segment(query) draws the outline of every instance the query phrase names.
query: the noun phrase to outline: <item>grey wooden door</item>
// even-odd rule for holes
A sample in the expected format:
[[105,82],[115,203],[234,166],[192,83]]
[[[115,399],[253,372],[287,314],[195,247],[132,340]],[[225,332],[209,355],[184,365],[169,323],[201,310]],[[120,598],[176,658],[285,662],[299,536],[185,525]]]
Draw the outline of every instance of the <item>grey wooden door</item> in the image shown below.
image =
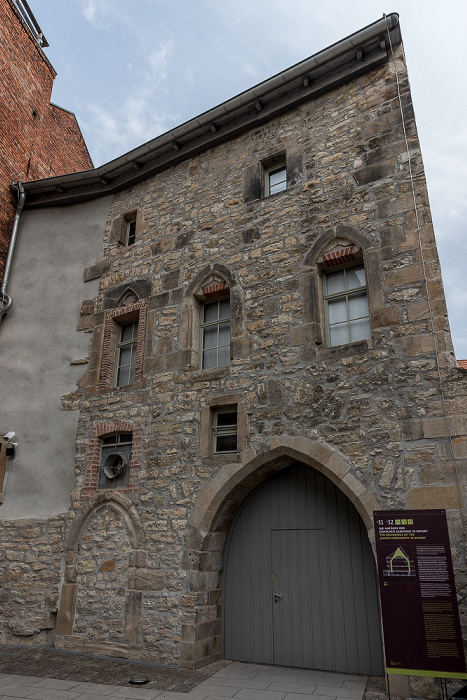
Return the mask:
[[224,561],[223,637],[225,658],[263,663],[376,675],[383,673],[376,576],[373,556],[363,523],[355,509],[342,492],[324,476],[300,464],[295,464],[267,481],[247,498],[235,518],[226,541]]

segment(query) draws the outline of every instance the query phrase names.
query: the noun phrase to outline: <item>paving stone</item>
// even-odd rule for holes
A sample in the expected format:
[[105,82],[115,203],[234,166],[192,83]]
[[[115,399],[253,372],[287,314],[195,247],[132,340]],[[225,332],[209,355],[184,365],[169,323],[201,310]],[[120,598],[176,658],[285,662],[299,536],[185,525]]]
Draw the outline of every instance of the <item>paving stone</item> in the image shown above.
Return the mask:
[[278,681],[272,683],[268,686],[267,690],[279,691],[288,693],[292,692],[298,694],[313,694],[313,693],[317,686],[317,684],[313,685],[309,685],[293,683],[283,682]]
[[324,671],[319,671],[311,670],[307,671],[305,670],[301,670],[297,679],[297,683],[304,683],[304,684],[308,683],[312,684],[312,683],[320,681],[326,675]]
[[116,685],[111,685],[96,683],[82,682],[75,684],[74,688],[77,692],[88,693],[99,693],[102,695],[109,695],[116,691],[120,691],[122,688]]
[[245,689],[241,689],[235,696],[235,698],[239,698],[243,700],[282,700],[285,696],[286,692],[280,692],[264,690]]
[[364,691],[364,687],[360,690],[351,689],[333,686],[327,686],[321,685],[316,687],[316,694],[320,694],[326,696],[332,696],[342,698],[349,698],[353,700],[359,700],[362,698]]
[[[107,695],[101,694],[97,692],[98,693],[86,693],[78,696],[77,700],[102,700],[109,697],[109,695]],[[122,700],[122,697],[120,696],[119,700]]]
[[114,690],[110,696],[107,697],[114,698],[120,698],[118,699],[126,698],[134,700],[152,700],[157,697],[161,696],[163,691],[159,691],[155,689],[149,689],[145,687],[125,687]]
[[244,688],[264,690],[267,689],[270,684],[270,679],[262,679],[257,677],[250,680],[247,680],[239,678],[230,678],[225,681],[224,685],[233,688]]
[[60,690],[69,690],[75,688],[81,684],[76,681],[70,681],[66,680],[54,679],[46,678],[48,679],[42,679],[34,685],[39,688],[44,688]]
[[81,694],[71,690],[63,690],[46,688],[42,688],[40,691],[36,689],[34,693],[27,695],[28,698],[32,698],[34,700],[72,700],[76,698]]
[[[204,681],[197,686],[196,691],[204,688],[215,687],[219,687],[223,685],[227,685],[230,679],[226,679],[223,677],[219,677],[216,675],[209,678]],[[194,691],[190,691],[190,693]]]
[[292,693],[287,693],[284,700],[315,700],[316,696],[312,694],[299,694],[291,692]]
[[37,692],[37,688],[23,684],[8,684],[2,687],[0,697],[3,697],[3,693],[7,694],[12,697],[20,698],[24,698],[28,697],[34,693]]
[[25,675],[13,674],[3,674],[0,678],[2,683],[5,684],[26,683],[29,685],[34,686],[44,678]]
[[250,671],[243,670],[233,671],[229,671],[226,669],[215,674],[215,678],[239,678],[247,680],[250,680],[257,677],[259,673]]
[[[336,679],[332,677],[327,678],[323,676],[322,678],[316,679],[314,683],[315,685],[335,687],[337,688],[342,687],[344,680],[343,678]],[[301,678],[297,681],[297,685],[310,685],[310,679]]]
[[[230,687],[226,685],[218,686],[213,689],[211,688],[212,693],[214,693],[220,697],[233,697],[238,691],[238,687]],[[190,692],[190,698],[194,695]],[[241,684],[243,685],[239,687],[245,687],[245,685]],[[199,687],[194,692],[198,691]]]

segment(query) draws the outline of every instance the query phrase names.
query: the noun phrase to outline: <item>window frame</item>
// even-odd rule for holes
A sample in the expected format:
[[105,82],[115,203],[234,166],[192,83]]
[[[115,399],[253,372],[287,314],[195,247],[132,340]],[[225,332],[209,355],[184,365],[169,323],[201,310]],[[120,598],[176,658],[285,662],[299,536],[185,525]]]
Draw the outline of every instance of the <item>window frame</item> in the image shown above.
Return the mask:
[[[117,432],[105,435],[100,438],[100,456],[98,472],[98,482],[97,486],[98,490],[105,490],[128,489],[130,476],[130,467],[132,459],[133,441],[133,432]],[[115,477],[113,480],[105,474],[105,463],[111,454],[121,454],[125,460],[125,468],[122,474]],[[110,448],[114,448],[113,453]]]
[[[119,339],[117,343],[117,353],[115,371],[115,387],[129,386],[135,383],[136,365],[136,356],[138,348],[139,317],[124,323],[119,324],[119,332],[118,330]],[[121,365],[122,350],[126,349],[130,347],[130,363],[127,365]],[[128,380],[130,381],[119,383],[119,378],[121,368],[129,366],[128,375]],[[126,340],[122,340],[124,329],[130,326],[133,327],[131,339]],[[133,373],[133,378],[131,381],[132,375]]]
[[[220,298],[208,300],[202,304],[200,323],[200,369],[204,370],[215,369],[221,367],[228,367],[231,360],[231,343],[232,339],[231,318],[231,300],[230,295],[224,295]],[[217,327],[217,342],[219,339],[219,332],[220,326],[228,321],[229,331],[229,340],[228,345],[219,345],[219,341],[216,345],[206,349],[204,343],[205,339],[205,329]],[[205,351],[216,349],[217,360],[216,364],[211,367],[206,367],[204,363]],[[217,320],[205,322],[205,316],[207,307],[217,304],[218,306]],[[219,304],[227,299],[229,303],[229,316],[226,318],[219,318],[220,309]],[[228,347],[228,351],[229,359],[227,363],[219,364],[219,349]]]
[[[143,379],[143,366],[148,304],[148,300],[144,299],[124,306],[108,309],[105,313],[102,349],[100,364],[99,389],[116,389],[123,390],[127,387],[132,387]],[[135,358],[135,378],[133,383],[119,386],[116,383],[119,352],[118,344],[122,326],[135,321],[138,322],[137,340]]]
[[135,425],[131,422],[126,420],[107,420],[93,425],[86,453],[83,457],[83,468],[85,472],[84,482],[81,489],[81,498],[86,499],[93,497],[97,493],[107,490],[98,488],[99,471],[101,462],[101,443],[102,439],[118,433],[131,433],[132,439],[131,461],[128,465],[129,473],[128,486],[122,486],[118,488],[118,493],[137,493],[139,488],[138,483],[138,471],[143,467],[142,456],[142,446],[144,429],[142,425]]
[[[353,265],[349,265],[336,270],[330,270],[323,273],[323,297],[324,307],[325,329],[326,345],[330,348],[349,345],[353,343],[371,339],[371,328],[367,278],[364,262]],[[338,343],[332,344],[331,339],[331,326],[337,326],[337,323],[331,324],[329,318],[329,303],[337,300],[345,300],[346,304],[346,320],[340,323],[346,326],[348,333],[348,341],[343,343]],[[367,315],[354,319],[350,319],[349,308],[349,297],[365,296],[368,311]],[[353,320],[361,320],[368,319],[368,336],[357,340],[351,340],[350,322]],[[340,292],[328,293],[327,284],[328,276],[340,272],[344,273],[345,284],[346,288]],[[365,276],[365,285],[349,289],[347,287],[347,271],[357,269],[363,269]]]
[[[287,190],[287,171],[285,159],[284,161],[267,168],[264,168],[264,197],[269,197],[284,191]],[[278,183],[271,185],[271,176],[279,173],[283,173],[283,179],[278,182]],[[280,189],[275,189],[271,191],[272,188],[284,184]]]
[[[238,414],[237,405],[218,407],[212,409],[212,455],[237,454],[238,450]],[[218,438],[231,436],[235,435],[235,449],[229,450],[218,449]],[[219,415],[235,414],[235,423],[218,426],[218,421]]]
[[126,225],[125,246],[127,247],[133,245],[136,241],[136,231],[137,219],[136,214],[130,218],[126,218]]
[[138,208],[133,208],[120,214],[113,220],[109,236],[109,244],[118,244],[118,249],[125,248],[134,244],[144,228],[144,224],[142,211]]

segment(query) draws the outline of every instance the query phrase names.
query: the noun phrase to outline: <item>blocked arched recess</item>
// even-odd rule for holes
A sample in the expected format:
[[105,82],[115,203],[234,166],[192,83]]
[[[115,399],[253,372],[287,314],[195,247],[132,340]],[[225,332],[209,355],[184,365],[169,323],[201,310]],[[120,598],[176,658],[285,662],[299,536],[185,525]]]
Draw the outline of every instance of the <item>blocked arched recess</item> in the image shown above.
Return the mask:
[[[136,507],[128,497],[117,492],[102,492],[93,497],[72,523],[68,534],[65,558],[65,575],[61,590],[60,602],[55,633],[55,644],[57,648],[126,657],[130,646],[141,642],[141,616],[142,592],[135,589],[134,582],[137,578],[137,570],[146,566],[146,558],[144,529]],[[73,636],[73,625],[74,621],[77,589],[77,564],[82,536],[93,517],[103,508],[110,508],[122,517],[127,529],[131,547],[129,555],[128,585],[125,609],[123,644],[93,643],[80,636]]]
[[270,449],[258,455],[252,447],[246,449],[241,463],[225,464],[203,488],[196,502],[189,524],[185,542],[184,566],[186,570],[190,593],[197,595],[198,607],[196,618],[202,621],[182,625],[181,667],[196,668],[221,658],[221,562],[225,539],[234,516],[243,500],[253,489],[278,471],[296,462],[312,467],[330,479],[349,499],[356,508],[366,526],[370,541],[374,546],[373,510],[380,510],[380,505],[372,492],[350,473],[353,466],[322,440],[299,437],[277,436],[272,438]]

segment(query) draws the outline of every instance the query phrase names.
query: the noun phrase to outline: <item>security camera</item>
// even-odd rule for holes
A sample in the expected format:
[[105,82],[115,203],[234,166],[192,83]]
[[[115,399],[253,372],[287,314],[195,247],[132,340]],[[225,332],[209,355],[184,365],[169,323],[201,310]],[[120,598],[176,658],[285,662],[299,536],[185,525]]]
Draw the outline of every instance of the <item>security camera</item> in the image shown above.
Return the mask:
[[4,435],[3,438],[4,440],[11,441],[15,437],[16,433],[14,431],[10,431]]

